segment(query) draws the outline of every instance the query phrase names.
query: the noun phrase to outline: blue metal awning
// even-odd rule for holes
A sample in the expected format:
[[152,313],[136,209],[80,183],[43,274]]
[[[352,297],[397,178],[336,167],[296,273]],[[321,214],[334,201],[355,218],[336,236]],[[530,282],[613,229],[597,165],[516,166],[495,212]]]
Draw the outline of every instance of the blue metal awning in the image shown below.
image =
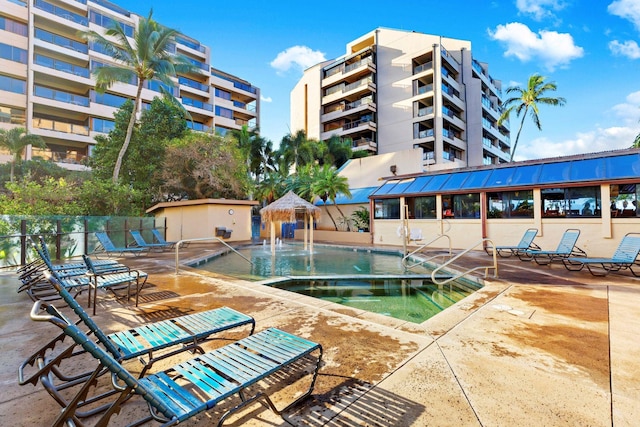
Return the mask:
[[614,181],[624,179],[640,179],[640,152],[629,153],[626,149],[623,154],[612,154],[608,153],[599,157],[593,156],[556,161],[550,161],[531,164],[527,162],[501,167],[487,168],[472,170],[462,170],[416,177],[403,180],[398,178],[391,179],[370,193],[372,197],[379,197],[400,196],[406,194],[470,191],[486,190],[494,188],[527,187],[547,185],[567,185],[583,182]]

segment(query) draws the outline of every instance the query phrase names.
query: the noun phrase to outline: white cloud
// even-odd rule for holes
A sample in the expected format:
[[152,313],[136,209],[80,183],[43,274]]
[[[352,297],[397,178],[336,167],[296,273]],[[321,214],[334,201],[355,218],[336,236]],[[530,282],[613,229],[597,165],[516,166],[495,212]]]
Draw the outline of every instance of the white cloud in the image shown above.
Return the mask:
[[530,30],[528,26],[515,22],[504,25],[498,25],[494,31],[488,31],[490,37],[506,45],[507,51],[503,54],[507,57],[513,56],[524,62],[536,60],[541,62],[549,71],[553,71],[556,67],[566,67],[572,60],[583,56],[583,48],[575,45],[571,34],[542,30],[537,34]]
[[640,59],[640,48],[637,43],[637,42],[630,40],[623,42],[619,42],[618,39],[610,42],[608,46],[612,53],[616,55],[623,56],[627,57],[631,59]]
[[261,96],[260,98],[262,102],[271,103],[273,101],[271,97],[266,97],[262,95]]
[[636,28],[640,31],[640,1],[636,0],[616,0],[611,3],[608,7],[608,12],[613,15],[626,19],[633,23]]
[[315,51],[305,46],[292,46],[281,52],[279,52],[275,59],[269,64],[281,74],[287,72],[293,68],[303,70],[326,60],[323,52]]
[[539,21],[550,16],[551,18],[555,17],[554,12],[562,10],[566,5],[563,1],[553,0],[516,0],[516,6],[520,13],[530,15],[535,19]]

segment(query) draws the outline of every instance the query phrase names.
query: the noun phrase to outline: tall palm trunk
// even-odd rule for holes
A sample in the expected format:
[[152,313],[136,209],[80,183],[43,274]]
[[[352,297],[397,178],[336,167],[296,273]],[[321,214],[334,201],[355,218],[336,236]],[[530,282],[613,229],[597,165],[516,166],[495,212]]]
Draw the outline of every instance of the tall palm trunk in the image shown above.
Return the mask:
[[511,152],[510,158],[510,162],[514,161],[513,160],[513,156],[515,153],[516,148],[518,143],[521,131],[523,127],[524,123],[529,107],[527,106],[522,116],[521,122],[517,133],[516,136],[515,142]]
[[119,152],[114,168],[112,180],[114,184],[117,184],[119,177],[120,170],[122,165],[123,159],[128,149],[131,139],[134,127],[138,113],[139,105],[141,101],[141,94],[143,86],[144,81],[140,78],[138,78],[138,83],[134,107],[132,113],[128,126],[127,131],[123,145]]

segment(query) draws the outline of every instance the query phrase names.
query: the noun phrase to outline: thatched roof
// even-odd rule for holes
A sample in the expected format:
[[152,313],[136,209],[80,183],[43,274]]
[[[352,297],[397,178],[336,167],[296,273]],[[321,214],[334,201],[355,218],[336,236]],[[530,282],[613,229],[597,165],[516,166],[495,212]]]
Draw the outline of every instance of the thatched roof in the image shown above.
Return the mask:
[[296,218],[296,213],[305,213],[311,216],[316,220],[320,218],[321,209],[303,199],[291,191],[259,211],[263,221],[268,222],[282,221],[289,222],[295,222]]

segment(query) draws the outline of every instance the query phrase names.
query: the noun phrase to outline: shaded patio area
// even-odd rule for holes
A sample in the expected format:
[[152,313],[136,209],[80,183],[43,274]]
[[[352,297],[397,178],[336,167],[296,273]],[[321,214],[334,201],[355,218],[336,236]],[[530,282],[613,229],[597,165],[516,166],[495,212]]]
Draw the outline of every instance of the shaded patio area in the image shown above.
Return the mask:
[[[255,317],[257,331],[273,326],[323,344],[324,358],[313,396],[283,419],[259,403],[248,406],[229,419],[225,425],[244,426],[472,426],[555,425],[634,426],[640,414],[640,281],[626,272],[596,279],[586,272],[568,272],[561,266],[544,267],[514,259],[500,259],[500,279],[487,280],[484,288],[422,324],[409,323],[260,285],[187,268],[175,275],[173,252],[120,261],[149,273],[149,286],[142,291],[139,307],[112,297],[99,298],[96,321],[107,333],[143,323],[226,305]],[[0,377],[5,390],[0,400],[0,416],[5,424],[18,426],[51,425],[59,408],[40,386],[18,386],[17,375],[18,365],[37,347],[58,331],[51,326],[29,320],[32,302],[25,294],[17,294],[18,280],[12,272],[1,272],[0,277],[0,344],[3,350]],[[180,255],[183,261],[213,254],[219,247],[193,244]],[[113,421],[112,425],[124,425],[146,409],[132,401]],[[209,413],[183,423],[190,426],[211,425],[217,411]],[[463,260],[470,266],[489,257],[482,251]],[[85,297],[78,300],[86,307]]]

